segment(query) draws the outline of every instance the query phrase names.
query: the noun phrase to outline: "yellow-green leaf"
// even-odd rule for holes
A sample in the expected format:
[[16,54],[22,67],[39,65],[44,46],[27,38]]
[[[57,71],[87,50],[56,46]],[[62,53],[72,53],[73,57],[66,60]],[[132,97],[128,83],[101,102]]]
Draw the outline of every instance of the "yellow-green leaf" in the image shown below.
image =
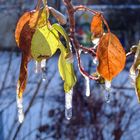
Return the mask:
[[[67,93],[72,89],[76,82],[76,78],[73,67],[73,64],[69,63],[68,64],[65,58],[66,54],[66,53],[65,49],[63,49],[63,52],[62,50],[59,58],[58,66],[60,75],[64,81],[64,89],[65,93]],[[64,47],[62,43],[61,46],[62,44],[61,48],[63,48],[64,48]]]
[[45,58],[47,58],[51,56],[55,53],[58,48],[59,41],[59,37],[57,32],[54,28],[50,27],[50,29],[47,25],[41,28],[38,28],[33,36],[31,46],[31,54],[34,59],[38,61],[40,61]]
[[56,23],[51,26],[56,30],[65,38],[67,47],[67,51],[71,50],[70,49],[70,44],[69,46],[70,40],[66,32],[62,26]]

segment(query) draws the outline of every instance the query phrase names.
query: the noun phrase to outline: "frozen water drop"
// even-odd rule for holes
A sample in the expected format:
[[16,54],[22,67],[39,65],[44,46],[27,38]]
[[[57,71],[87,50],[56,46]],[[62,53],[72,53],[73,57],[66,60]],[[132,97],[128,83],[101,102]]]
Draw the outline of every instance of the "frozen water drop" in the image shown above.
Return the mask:
[[99,42],[99,38],[94,38],[92,41],[93,44],[97,45]]
[[41,63],[36,61],[35,62],[35,73],[40,73],[42,71],[41,68]]
[[107,92],[105,96],[105,99],[106,103],[110,103],[110,99],[111,95],[110,92]]
[[42,80],[45,81],[47,80],[47,77],[45,72],[42,72]]
[[22,102],[22,98],[19,98],[17,95],[17,101],[18,115],[18,119],[21,124],[24,120],[23,106]]
[[72,99],[73,93],[73,89],[72,89],[67,93],[65,93],[65,116],[67,120],[70,120],[72,117]]
[[78,51],[80,55],[82,52],[82,50],[80,49]]
[[90,81],[88,77],[85,77],[85,81],[86,91],[86,96],[89,97],[90,95]]
[[135,86],[136,76],[136,74],[130,74],[129,76],[131,81],[131,85],[134,86]]
[[45,68],[46,66],[46,59],[43,59],[41,62],[41,68]]
[[105,89],[108,91],[112,90],[111,89],[111,81],[105,80]]
[[96,66],[97,64],[98,66],[99,62],[97,58],[96,56],[93,60],[93,62]]
[[70,109],[65,109],[65,116],[67,120],[70,120],[72,117],[72,108],[68,108]]
[[44,59],[41,61],[41,65],[42,75],[42,80],[45,81],[46,81],[47,78],[46,73],[46,59]]

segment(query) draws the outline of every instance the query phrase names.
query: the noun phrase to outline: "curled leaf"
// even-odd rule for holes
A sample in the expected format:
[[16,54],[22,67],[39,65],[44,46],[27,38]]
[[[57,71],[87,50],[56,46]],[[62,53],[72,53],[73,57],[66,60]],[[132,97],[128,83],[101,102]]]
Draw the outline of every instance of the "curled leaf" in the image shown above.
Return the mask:
[[38,28],[33,36],[31,46],[31,52],[32,56],[36,61],[40,61],[44,59],[46,59],[54,54],[58,48],[59,42],[59,38],[58,33],[55,29],[51,27],[50,28],[47,26],[45,26],[41,28]]
[[17,87],[17,92],[18,98],[22,98],[22,95],[26,87],[27,77],[27,71],[28,57],[27,58],[26,54],[23,53],[22,56],[21,64],[20,69],[20,73],[18,82]]
[[35,11],[37,10],[35,10],[31,12],[31,15],[29,23],[30,28],[42,27],[46,25],[47,24],[48,24],[49,11],[47,7],[42,9]]
[[106,80],[110,81],[118,74],[122,71],[125,65],[126,57],[125,52],[120,42],[117,37],[113,34],[112,33],[108,33],[101,37],[99,44],[97,48],[97,56],[99,63],[97,69],[100,75]]
[[[66,49],[62,49],[64,50],[61,50],[61,53],[59,59],[58,66],[60,75],[64,81],[64,87],[65,93],[67,93],[72,89],[76,82],[76,78],[73,67],[73,64],[69,63],[68,64],[65,58],[66,52],[67,51],[63,51]],[[64,46],[60,47],[63,48],[64,48]],[[61,45],[63,45],[62,43]]]
[[95,15],[94,16],[91,23],[91,31],[93,35],[94,38],[97,38],[102,36],[104,31],[103,27],[102,18],[100,13],[98,13]]
[[26,24],[29,22],[30,18],[30,12],[27,12],[23,14],[23,17],[22,15],[18,22],[16,27],[15,34],[15,39],[18,46],[19,48],[20,46],[19,45],[21,32],[23,29],[23,28],[25,25]]
[[[140,66],[139,68],[140,64],[140,41],[139,44],[132,48],[135,48],[136,50],[134,62],[131,67],[130,70],[130,76],[135,87],[136,94],[138,99],[139,104],[140,102]],[[138,70],[138,74],[137,72]]]
[[49,7],[49,9],[54,17],[58,20],[59,23],[63,25],[66,24],[67,21],[65,16],[61,13],[52,7]]

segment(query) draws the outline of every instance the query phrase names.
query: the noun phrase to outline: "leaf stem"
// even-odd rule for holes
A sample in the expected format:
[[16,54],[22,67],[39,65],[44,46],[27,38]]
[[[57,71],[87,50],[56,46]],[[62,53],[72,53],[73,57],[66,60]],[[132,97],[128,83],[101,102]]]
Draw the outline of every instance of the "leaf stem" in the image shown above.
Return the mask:
[[74,15],[77,10],[84,10],[84,9],[89,11],[95,14],[98,12],[95,11],[90,9],[83,6],[75,7],[73,5],[71,1],[72,0],[63,0],[63,2],[67,9],[69,19],[70,27],[70,38],[76,52],[76,54],[78,62],[79,69],[82,75],[87,77],[93,80],[98,80],[98,78],[93,76],[93,75],[88,74],[84,69],[81,63],[81,60],[79,50],[82,49],[82,51],[87,52],[90,54],[91,54],[92,57],[96,56],[96,54],[93,49],[88,48],[81,46],[79,42],[76,38],[75,33],[75,19]]
[[36,9],[37,12],[40,8],[41,2],[43,0],[38,0],[37,4],[35,9]]

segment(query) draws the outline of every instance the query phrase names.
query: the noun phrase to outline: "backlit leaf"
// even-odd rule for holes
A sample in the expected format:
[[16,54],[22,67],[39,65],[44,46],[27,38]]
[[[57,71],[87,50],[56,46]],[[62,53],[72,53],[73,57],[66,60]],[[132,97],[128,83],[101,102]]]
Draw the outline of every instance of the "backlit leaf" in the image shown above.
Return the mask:
[[139,44],[135,46],[136,51],[135,56],[134,62],[131,67],[130,70],[130,76],[135,87],[136,94],[138,99],[139,104],[140,102],[140,41]]
[[94,38],[97,38],[102,36],[104,31],[103,27],[102,18],[100,13],[96,13],[98,14],[94,15],[91,23],[91,31],[93,35]]
[[22,15],[18,22],[16,28],[15,35],[15,39],[18,46],[19,47],[20,47],[19,44],[20,36],[21,32],[23,29],[23,28],[28,21],[29,23],[30,17],[30,12],[27,12],[23,14],[23,17]]
[[99,65],[98,65],[97,69],[100,75],[105,79],[109,81],[110,81],[118,74],[122,71],[125,65],[126,57],[125,52],[120,42],[117,37],[113,34],[112,33],[108,33],[101,37],[97,50],[97,57],[99,61]]
[[20,69],[20,73],[18,82],[17,87],[17,93],[19,98],[22,98],[22,95],[26,87],[27,77],[27,72],[28,58],[26,55],[26,54],[23,53],[22,56],[21,64]]
[[60,51],[62,52],[61,53],[59,59],[58,66],[60,75],[64,81],[64,89],[65,93],[67,93],[72,89],[76,82],[76,78],[73,67],[73,64],[69,63],[68,64],[65,58],[65,57],[67,54],[65,49],[64,48],[63,44],[59,44],[63,46],[59,47],[64,49]]
[[55,53],[58,48],[59,41],[59,37],[57,32],[54,28],[50,27],[50,28],[47,26],[45,26],[41,28],[38,28],[33,36],[31,46],[31,52],[32,56],[35,60],[40,61],[45,58],[47,58],[51,56]]
[[49,16],[49,12],[48,8],[43,8],[43,9],[36,11],[32,11],[32,13],[30,19],[29,24],[31,28],[41,27],[45,26],[48,22],[48,20],[47,20]]
[[70,40],[66,32],[62,26],[56,23],[57,24],[53,24],[52,27],[56,30],[64,37],[66,41],[67,48],[68,52],[70,49],[70,45],[69,47]]

